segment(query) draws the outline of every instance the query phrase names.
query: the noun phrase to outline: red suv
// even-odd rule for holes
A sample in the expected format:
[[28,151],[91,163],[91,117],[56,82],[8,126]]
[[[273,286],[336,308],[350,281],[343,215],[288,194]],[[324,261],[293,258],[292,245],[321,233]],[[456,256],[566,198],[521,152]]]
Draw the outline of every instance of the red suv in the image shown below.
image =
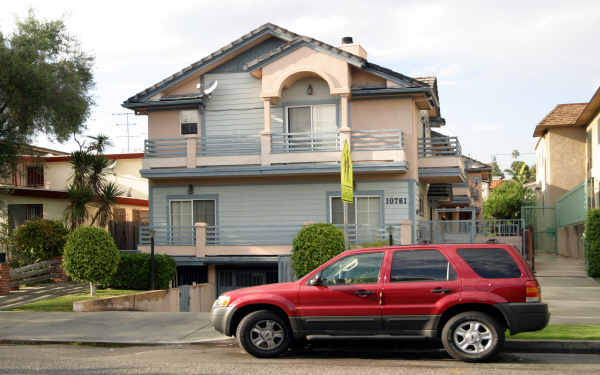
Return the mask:
[[445,244],[364,249],[343,252],[296,282],[266,285],[230,291],[218,297],[212,308],[211,316],[214,328],[228,336],[236,336],[239,343],[248,353],[258,357],[274,357],[311,335],[403,337],[402,336],[439,338],[452,357],[466,361],[481,361],[493,357],[503,346],[506,328],[512,333],[540,330],[546,326],[550,316],[546,304],[541,303],[540,287],[525,261],[512,246],[500,244]]

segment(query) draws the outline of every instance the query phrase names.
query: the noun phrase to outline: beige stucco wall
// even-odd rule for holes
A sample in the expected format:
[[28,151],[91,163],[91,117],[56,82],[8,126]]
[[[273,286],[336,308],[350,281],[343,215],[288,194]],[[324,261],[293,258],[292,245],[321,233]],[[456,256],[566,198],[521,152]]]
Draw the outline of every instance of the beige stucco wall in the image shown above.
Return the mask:
[[348,64],[343,60],[324,53],[319,52],[307,47],[302,47],[276,60],[262,68],[262,80],[261,97],[280,97],[281,93],[284,88],[293,84],[297,78],[304,78],[303,73],[308,72],[316,73],[329,84],[331,94],[349,93],[350,89],[350,76]]
[[[591,150],[592,163],[592,167],[591,174],[586,176],[586,180],[590,178],[594,178],[594,193],[597,198],[600,190],[600,122],[600,114],[599,112],[591,122],[590,122],[586,128],[586,133],[591,131],[592,150]],[[597,207],[600,203],[600,202],[596,202]],[[587,161],[586,163],[586,174],[587,172]],[[591,151],[585,150],[589,153]]]
[[549,174],[547,175],[546,194],[547,200],[543,203],[547,206],[554,206],[557,199],[577,185],[585,180],[586,161],[585,158],[585,132],[583,128],[579,127],[565,127],[550,130],[547,135],[548,149],[547,159],[549,162]]
[[[148,117],[148,139],[159,138],[168,138],[181,137],[180,124],[180,111],[176,110],[166,110],[162,111],[157,111],[149,112]],[[199,111],[198,118],[200,124],[202,120],[202,113]],[[199,136],[201,132],[201,128],[199,125],[198,130]]]
[[0,201],[2,201],[2,207],[6,208],[7,204],[43,204],[43,216],[47,219],[63,221],[64,212],[68,204],[66,200],[62,199],[39,198],[35,197],[23,197],[4,194],[0,194]]
[[350,127],[354,130],[395,129],[401,129],[403,132],[405,152],[405,156],[409,167],[407,178],[418,179],[417,160],[417,144],[419,120],[417,107],[415,105],[413,100],[409,98],[395,98],[393,99],[363,100],[354,100],[350,102]]

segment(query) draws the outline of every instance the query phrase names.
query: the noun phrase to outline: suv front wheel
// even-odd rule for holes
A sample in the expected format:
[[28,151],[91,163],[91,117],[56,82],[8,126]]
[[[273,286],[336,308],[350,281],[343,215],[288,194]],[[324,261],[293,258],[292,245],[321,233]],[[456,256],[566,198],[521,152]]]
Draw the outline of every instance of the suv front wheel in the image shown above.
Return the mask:
[[476,311],[471,311],[458,314],[452,318],[444,325],[442,333],[442,342],[446,350],[453,358],[465,361],[472,362],[485,361],[495,356],[502,347],[505,339],[504,331],[495,319],[484,313]]
[[291,331],[286,321],[276,314],[267,310],[261,310],[250,313],[242,319],[236,330],[236,337],[239,344],[246,352],[257,357],[265,358],[278,356],[286,351],[290,345],[291,337]]

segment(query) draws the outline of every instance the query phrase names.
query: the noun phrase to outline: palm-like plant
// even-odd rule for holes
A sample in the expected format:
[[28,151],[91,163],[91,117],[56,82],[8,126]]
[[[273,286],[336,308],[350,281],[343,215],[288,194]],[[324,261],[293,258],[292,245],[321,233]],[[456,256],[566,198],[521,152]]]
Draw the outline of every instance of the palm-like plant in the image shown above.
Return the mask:
[[70,202],[65,212],[66,217],[72,230],[81,225],[89,218],[88,207],[93,206],[98,209],[92,218],[91,223],[93,226],[97,222],[102,226],[106,225],[112,213],[112,208],[119,196],[123,194],[116,184],[111,182],[106,182],[106,174],[105,169],[109,166],[109,161],[103,154],[104,149],[110,144],[107,136],[100,135],[88,138],[95,140],[87,148],[84,142],[80,143],[80,150],[71,153],[71,163],[73,170],[73,181],[67,192]]
[[511,165],[511,169],[505,169],[504,172],[510,175],[513,180],[522,184],[529,182],[535,179],[535,169],[529,167],[525,162],[521,161],[514,161]]

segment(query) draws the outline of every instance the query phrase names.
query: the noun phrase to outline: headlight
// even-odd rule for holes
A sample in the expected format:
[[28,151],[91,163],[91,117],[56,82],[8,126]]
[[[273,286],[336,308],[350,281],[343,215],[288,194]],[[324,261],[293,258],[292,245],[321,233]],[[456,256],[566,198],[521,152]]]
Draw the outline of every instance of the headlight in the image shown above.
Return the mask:
[[219,296],[217,300],[215,301],[214,306],[225,307],[229,306],[230,298],[229,296]]

